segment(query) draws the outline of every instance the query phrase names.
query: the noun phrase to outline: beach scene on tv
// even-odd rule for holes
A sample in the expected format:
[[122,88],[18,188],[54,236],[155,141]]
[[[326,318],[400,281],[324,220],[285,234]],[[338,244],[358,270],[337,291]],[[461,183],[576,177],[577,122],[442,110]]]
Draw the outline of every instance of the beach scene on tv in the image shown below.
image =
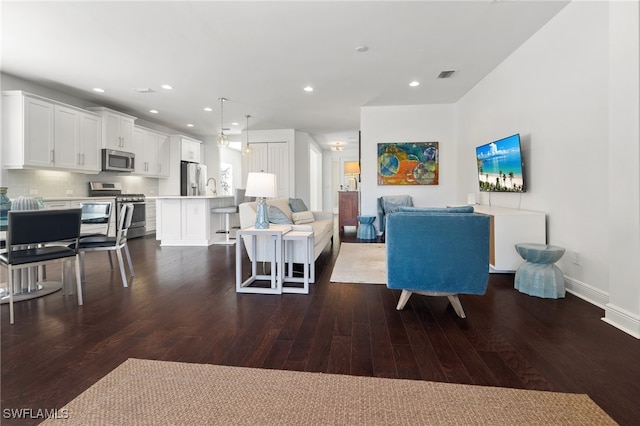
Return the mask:
[[476,148],[478,173],[479,185],[480,191],[501,192],[525,192],[519,134],[508,137]]

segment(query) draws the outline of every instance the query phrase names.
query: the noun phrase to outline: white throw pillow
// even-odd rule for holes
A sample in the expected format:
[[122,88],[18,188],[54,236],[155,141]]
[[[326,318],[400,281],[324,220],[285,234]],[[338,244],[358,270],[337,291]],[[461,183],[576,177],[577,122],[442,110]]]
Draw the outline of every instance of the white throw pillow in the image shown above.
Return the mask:
[[296,212],[292,213],[292,215],[293,223],[297,225],[300,224],[312,223],[314,221],[314,217],[312,212],[310,211],[306,211],[302,212]]

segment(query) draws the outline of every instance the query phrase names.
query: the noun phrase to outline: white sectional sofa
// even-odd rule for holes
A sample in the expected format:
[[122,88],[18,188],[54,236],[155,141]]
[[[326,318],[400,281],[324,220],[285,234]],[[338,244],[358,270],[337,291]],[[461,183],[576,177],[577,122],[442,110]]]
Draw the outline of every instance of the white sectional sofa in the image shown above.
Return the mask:
[[[314,233],[314,260],[317,259],[324,249],[333,239],[334,220],[332,212],[313,211],[313,222],[302,224],[292,224],[293,229],[306,230],[312,230]],[[257,202],[241,203],[239,209],[240,225],[242,229],[254,226],[257,209]],[[266,200],[266,204],[274,206],[280,209],[288,219],[294,222],[294,215],[289,205],[289,198],[276,198]],[[269,250],[267,238],[258,238],[257,241],[258,246],[256,252],[257,261],[271,261],[271,254]],[[287,261],[291,261],[294,263],[303,263],[305,246],[302,241],[293,241],[292,260],[288,257]],[[245,238],[244,241],[251,260],[252,246],[251,238]]]

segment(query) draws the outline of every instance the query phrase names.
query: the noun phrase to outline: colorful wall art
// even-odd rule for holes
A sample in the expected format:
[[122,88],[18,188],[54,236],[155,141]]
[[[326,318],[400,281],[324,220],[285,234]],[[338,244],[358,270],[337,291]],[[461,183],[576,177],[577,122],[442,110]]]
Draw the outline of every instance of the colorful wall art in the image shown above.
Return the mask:
[[378,143],[378,185],[438,185],[439,171],[439,155],[438,142],[393,142],[391,143]]

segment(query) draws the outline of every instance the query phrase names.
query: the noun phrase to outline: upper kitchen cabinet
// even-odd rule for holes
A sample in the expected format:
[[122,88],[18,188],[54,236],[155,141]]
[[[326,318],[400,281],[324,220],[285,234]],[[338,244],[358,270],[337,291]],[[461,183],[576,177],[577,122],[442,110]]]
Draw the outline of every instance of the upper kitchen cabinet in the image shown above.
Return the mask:
[[181,154],[181,161],[187,161],[197,163],[201,163],[201,141],[200,141],[183,136],[180,136]]
[[99,171],[99,157],[101,120],[99,116],[84,110],[20,91],[8,91],[2,93],[2,123],[3,157],[4,166],[8,168],[53,168],[63,170],[95,173]]
[[54,167],[74,171],[98,173],[100,169],[99,159],[101,144],[101,121],[100,117],[92,113],[61,105],[55,105],[54,120]]
[[135,152],[135,148],[133,135],[134,129],[134,122],[136,118],[104,107],[92,107],[88,109],[101,115],[102,119],[102,147],[110,149],[128,152]]
[[135,174],[153,177],[167,177],[169,174],[169,139],[168,135],[137,126],[135,126],[134,131],[135,155],[136,153],[135,168]]

